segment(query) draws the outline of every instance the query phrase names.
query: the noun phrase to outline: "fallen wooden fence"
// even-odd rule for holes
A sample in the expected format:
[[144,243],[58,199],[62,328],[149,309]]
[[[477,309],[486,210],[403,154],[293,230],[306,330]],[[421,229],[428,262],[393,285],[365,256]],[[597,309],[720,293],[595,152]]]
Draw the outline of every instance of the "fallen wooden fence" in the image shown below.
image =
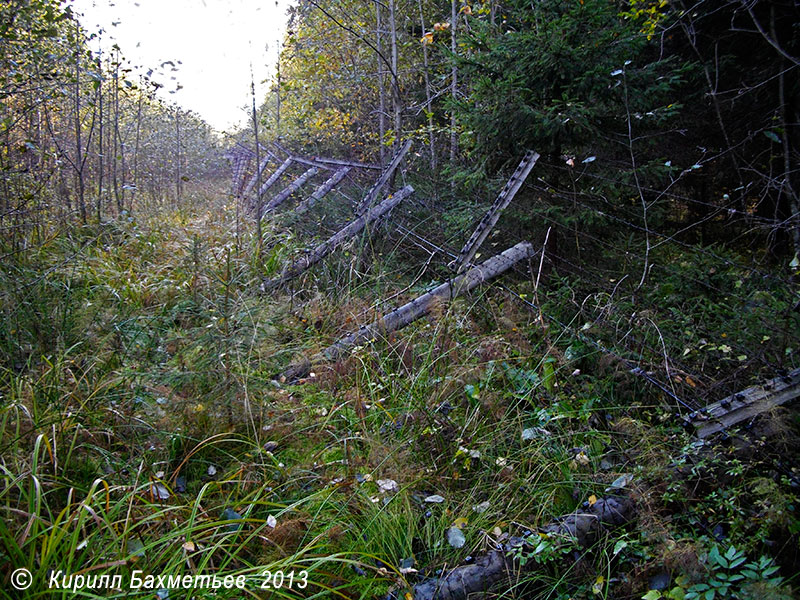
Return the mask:
[[458,256],[450,265],[458,274],[469,266],[479,248],[485,240],[491,230],[497,222],[502,211],[509,205],[536,163],[540,156],[536,151],[528,151],[511,177],[489,210],[484,216],[471,236],[460,251]]
[[350,171],[352,167],[346,166],[338,170],[327,180],[314,191],[309,198],[299,204],[294,211],[298,215],[303,214],[309,210],[335,187]]
[[794,399],[800,396],[800,368],[788,374],[768,381],[761,385],[753,386],[710,405],[704,410],[691,414],[686,420],[697,428],[696,436],[702,439]]
[[245,176],[247,168],[254,155],[250,149],[238,144],[224,155],[230,161],[232,174],[231,194],[234,198],[240,196],[245,183]]
[[389,163],[372,187],[363,198],[355,210],[355,214],[359,216],[365,213],[375,201],[380,193],[381,189],[388,183],[391,177],[412,145],[412,140],[409,139],[396,151]]
[[274,185],[287,169],[291,166],[294,161],[292,158],[287,158],[271,175],[262,185],[258,192],[258,197],[255,202],[258,202],[258,198],[260,198]]
[[306,158],[299,156],[277,142],[273,141],[272,146],[297,161],[316,166],[320,166],[324,168],[333,169],[344,166],[348,166],[352,168],[384,170],[382,166],[373,164],[341,159],[335,159],[317,156]]
[[256,171],[252,176],[243,191],[241,197],[245,198],[249,196],[261,176],[266,168],[267,164],[276,157],[270,152],[265,150],[266,154],[265,157],[257,167]]
[[[542,538],[538,534],[519,539],[515,543],[507,542],[499,548],[476,558],[473,564],[458,566],[437,577],[416,584],[409,595],[416,600],[466,600],[486,592],[499,591],[500,586],[513,586],[521,574],[542,568],[534,559],[522,564],[518,556],[532,554]],[[560,535],[567,539],[574,538],[582,547],[588,548],[599,539],[604,531],[627,524],[634,519],[636,506],[630,498],[611,496],[598,499],[584,510],[577,510],[561,517],[542,529],[541,534],[551,536],[557,545]]]
[[278,278],[263,280],[262,289],[266,291],[283,284],[300,275],[333,251],[337,247],[353,237],[367,226],[388,213],[404,199],[412,194],[414,190],[411,186],[407,186],[401,190],[389,196],[378,205],[373,207],[364,215],[357,218],[327,240],[316,247],[306,255],[290,264],[285,268]]
[[463,273],[410,302],[390,312],[368,325],[362,327],[357,331],[339,340],[317,355],[291,366],[281,374],[281,378],[290,381],[307,376],[314,364],[336,360],[355,345],[374,339],[381,335],[404,327],[427,313],[437,300],[450,300],[505,272],[520,261],[528,258],[534,254],[533,246],[528,242],[521,242],[514,246]]
[[367,169],[382,170],[382,166],[373,164],[360,162],[314,156],[312,159],[316,162],[333,165],[339,167],[345,167]]
[[273,211],[290,197],[294,193],[300,189],[306,182],[319,172],[318,167],[311,167],[284,189],[269,201],[264,207],[261,217],[266,213]]

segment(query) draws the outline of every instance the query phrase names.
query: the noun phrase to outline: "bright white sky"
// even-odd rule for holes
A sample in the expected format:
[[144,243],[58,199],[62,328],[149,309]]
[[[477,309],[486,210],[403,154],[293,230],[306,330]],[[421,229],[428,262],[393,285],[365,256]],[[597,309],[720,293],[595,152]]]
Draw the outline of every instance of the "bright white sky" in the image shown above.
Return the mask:
[[[90,34],[103,28],[102,45],[106,50],[117,42],[123,56],[144,73],[153,68],[153,79],[164,85],[161,92],[165,98],[197,113],[219,131],[228,130],[248,118],[244,106],[251,104],[250,65],[252,61],[256,85],[257,105],[263,100],[269,86],[265,81],[273,78],[278,48],[284,36],[287,9],[292,0],[68,0],[75,11],[82,16],[80,21]],[[174,61],[178,70],[173,72],[171,65],[160,66],[166,61]],[[179,83],[183,87],[174,93]]]

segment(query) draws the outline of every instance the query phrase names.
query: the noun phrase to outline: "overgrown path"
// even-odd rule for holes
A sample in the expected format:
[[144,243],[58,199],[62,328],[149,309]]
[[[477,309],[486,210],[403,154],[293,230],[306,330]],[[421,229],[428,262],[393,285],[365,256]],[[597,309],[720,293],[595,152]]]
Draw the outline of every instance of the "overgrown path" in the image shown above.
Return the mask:
[[[13,306],[3,347],[16,368],[3,370],[3,552],[14,565],[29,566],[41,591],[48,571],[118,573],[126,584],[136,569],[155,575],[217,574],[243,576],[255,594],[270,570],[295,579],[280,592],[291,597],[328,597],[332,592],[370,598],[404,590],[501,543],[538,565],[504,588],[512,595],[547,595],[558,580],[591,594],[594,588],[621,596],[639,594],[665,568],[673,572],[672,586],[690,589],[706,564],[698,559],[706,548],[737,546],[758,559],[770,542],[779,545],[781,565],[793,562],[791,479],[764,478],[764,469],[778,469],[777,457],[791,455],[797,437],[774,433],[779,426],[790,432],[791,421],[779,416],[763,424],[768,450],[698,450],[646,381],[601,361],[590,351],[575,355],[576,342],[548,333],[537,312],[492,286],[430,308],[429,315],[397,333],[362,343],[291,386],[271,378],[298,356],[311,355],[371,318],[381,297],[401,305],[432,285],[391,235],[352,247],[318,265],[294,288],[257,293],[263,275],[278,275],[309,234],[308,225],[281,217],[265,224],[263,254],[255,256],[252,229],[219,186],[196,190],[193,202],[88,226],[43,245],[38,253],[3,267],[3,292]],[[591,507],[613,484],[639,506],[638,526],[596,539],[576,563],[569,538],[537,538],[536,529],[586,503]],[[723,500],[704,490],[713,477],[726,479],[731,491]],[[754,568],[761,584],[778,591],[767,560]],[[515,294],[532,297],[531,280],[514,279]],[[218,596],[240,597],[239,590],[220,590]],[[369,187],[347,189],[354,196]],[[108,590],[121,598],[128,590]]]

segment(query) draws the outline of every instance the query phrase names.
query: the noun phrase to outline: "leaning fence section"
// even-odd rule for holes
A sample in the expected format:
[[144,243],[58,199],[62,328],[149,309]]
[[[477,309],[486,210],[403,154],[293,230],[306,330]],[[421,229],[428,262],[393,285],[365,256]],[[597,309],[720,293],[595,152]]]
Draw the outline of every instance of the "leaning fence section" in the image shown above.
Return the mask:
[[[369,319],[316,355],[299,358],[282,375],[288,379],[302,375],[308,365],[338,360],[350,347],[400,328],[427,312],[428,300],[456,297],[459,278],[474,271],[476,256],[492,254],[497,241],[493,236],[502,230],[501,240],[512,238],[515,220],[528,211],[512,201],[522,194],[526,208],[533,204],[542,235],[521,253],[517,243],[513,261],[503,252],[491,257],[505,266],[480,281],[535,315],[551,347],[561,357],[579,354],[603,356],[652,390],[652,399],[702,438],[754,418],[765,411],[796,398],[800,389],[792,354],[800,342],[796,315],[800,302],[795,283],[758,264],[746,264],[733,253],[693,242],[691,233],[719,220],[745,221],[752,226],[771,226],[735,205],[716,207],[701,219],[677,230],[662,230],[637,212],[636,203],[611,203],[601,194],[578,193],[570,182],[580,178],[595,179],[600,190],[610,177],[593,171],[594,156],[585,159],[579,172],[572,157],[561,164],[550,159],[546,170],[530,177],[541,157],[529,150],[488,209],[472,216],[473,230],[454,235],[429,226],[429,221],[443,218],[441,204],[421,198],[415,200],[429,212],[423,215],[410,210],[390,211],[412,194],[405,188],[392,192],[390,187],[408,154],[410,143],[400,145],[385,167],[322,157],[302,157],[279,148],[274,153],[286,158],[262,162],[276,167],[260,176],[266,184],[288,162],[324,173],[324,179],[293,209],[299,216],[311,210],[353,172],[372,173],[372,184],[356,198],[337,192],[352,208],[351,219],[323,241],[285,265],[279,276],[264,281],[264,289],[274,290],[305,273],[343,246],[343,241],[373,230],[372,215],[388,223],[384,233],[419,279],[433,265],[451,267],[448,281],[395,308],[383,297],[373,302],[380,317]],[[673,286],[698,291],[744,311],[730,316],[730,326],[718,331],[705,321],[685,322],[671,298],[657,295]],[[758,325],[766,331],[758,347],[733,335],[748,313],[778,299],[786,305],[773,319],[761,319]],[[297,185],[285,198],[284,193],[299,181],[297,176],[265,203],[266,213],[283,206],[288,196],[301,195],[305,187]],[[669,189],[658,192],[657,199],[691,208],[700,201]],[[606,235],[597,228],[583,225],[581,220],[606,222],[630,233],[626,241]],[[537,210],[534,205],[544,197],[569,207],[570,218],[559,217],[557,211]],[[720,279],[718,273],[739,274],[741,281],[755,282],[757,291],[745,292]],[[503,273],[515,273],[530,282],[522,294],[499,278]],[[625,256],[623,264],[608,264],[602,260],[604,255]],[[673,255],[696,261],[695,268],[669,260]],[[610,183],[623,188],[631,183],[622,177]]]

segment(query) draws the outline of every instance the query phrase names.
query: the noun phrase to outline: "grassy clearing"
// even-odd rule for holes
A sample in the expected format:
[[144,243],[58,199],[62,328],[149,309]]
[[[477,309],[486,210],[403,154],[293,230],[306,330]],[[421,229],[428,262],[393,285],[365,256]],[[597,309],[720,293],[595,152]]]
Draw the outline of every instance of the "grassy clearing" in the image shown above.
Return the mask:
[[[155,575],[218,574],[248,577],[247,590],[196,591],[192,597],[378,598],[489,549],[494,538],[523,535],[596,497],[623,474],[633,475],[630,492],[640,505],[639,526],[602,540],[577,560],[572,546],[550,541],[531,559],[541,567],[501,595],[522,598],[641,597],[662,570],[672,574],[671,587],[687,593],[721,574],[740,574],[716,561],[715,548],[742,550],[751,561],[766,555],[764,568],[731,583],[729,597],[790,597],[786,581],[774,581],[770,559],[777,558],[785,577],[797,561],[798,521],[792,475],[774,474],[774,456],[795,450],[798,420],[786,410],[768,421],[784,433],[757,454],[729,445],[711,451],[695,447],[662,398],[576,337],[544,327],[536,314],[494,289],[438,307],[429,318],[367,346],[295,385],[276,385],[271,377],[301,352],[317,351],[377,311],[375,299],[395,293],[398,304],[425,286],[388,246],[352,247],[314,272],[316,283],[291,297],[263,297],[254,293],[262,273],[275,274],[299,243],[278,226],[268,231],[260,272],[245,235],[237,246],[231,209],[207,198],[202,204],[77,230],[1,267],[5,318],[0,330],[2,365],[0,529],[2,577],[23,566],[36,575],[27,597],[72,597],[72,590],[47,590],[49,572],[122,575],[126,588],[96,595],[130,597],[127,584],[134,569]],[[294,586],[259,590],[266,571],[295,572]],[[577,324],[585,317],[564,302],[561,317]],[[447,542],[453,527],[464,536],[461,548]],[[518,281],[516,287],[530,293],[530,282]]]

